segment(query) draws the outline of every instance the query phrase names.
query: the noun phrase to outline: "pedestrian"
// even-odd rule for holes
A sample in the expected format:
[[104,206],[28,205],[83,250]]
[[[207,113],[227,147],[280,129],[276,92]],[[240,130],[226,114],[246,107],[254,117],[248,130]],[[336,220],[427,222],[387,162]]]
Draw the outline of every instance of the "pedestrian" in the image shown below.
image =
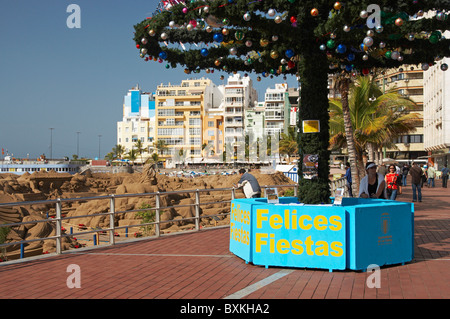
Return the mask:
[[[423,181],[422,177],[424,176],[423,170],[416,164],[418,163],[413,163],[412,168],[408,171],[411,176],[411,183],[412,187],[413,197],[412,201],[415,202],[417,201],[422,202],[422,198],[421,187],[423,185]],[[417,189],[417,193],[416,195],[416,191]]]
[[408,164],[405,163],[402,169],[402,186],[407,186],[407,179],[408,173],[410,168],[409,168]]
[[367,175],[361,180],[360,185],[359,193],[358,197],[365,198],[377,198],[386,199],[385,184],[386,184],[383,175],[378,173],[376,169],[376,164],[372,162],[368,162],[366,165],[366,171]]
[[444,169],[443,167],[441,171],[442,175],[442,187],[447,188],[447,183],[449,176],[449,171],[450,171],[448,167],[447,169],[447,164],[444,164]]
[[238,188],[243,188],[243,191],[247,199],[248,198],[257,198],[261,197],[261,189],[259,184],[256,178],[251,174],[245,171],[245,169],[241,169],[240,168],[239,173],[241,177],[238,183],[238,184],[234,186]]
[[389,171],[386,175],[385,177],[387,198],[391,200],[395,200],[397,196],[399,189],[400,175],[396,172],[396,168],[394,164],[390,164],[392,165],[389,165]]
[[435,170],[433,166],[429,165],[427,171],[428,183],[427,183],[429,188],[430,186],[434,188],[435,186]]
[[424,186],[424,184],[427,180],[426,173],[426,164],[425,166],[421,164],[420,167],[421,171],[422,169],[421,184],[421,188],[425,187]]
[[344,177],[346,178],[346,185],[348,189],[349,197],[353,197],[352,190],[352,180],[350,164],[348,161],[346,164],[346,172]]

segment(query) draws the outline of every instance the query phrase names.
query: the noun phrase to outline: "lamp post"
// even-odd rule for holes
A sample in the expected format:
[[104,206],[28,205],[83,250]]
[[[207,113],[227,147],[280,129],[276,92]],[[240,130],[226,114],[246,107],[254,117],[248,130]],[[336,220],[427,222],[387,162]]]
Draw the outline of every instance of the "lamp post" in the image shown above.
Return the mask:
[[100,159],[100,155],[101,143],[101,139],[102,135],[98,135],[99,139],[99,150],[98,159]]
[[76,132],[77,136],[77,151],[76,155],[77,153],[77,158],[79,158],[79,134],[82,133],[78,131]]
[[51,133],[50,136],[50,158],[51,160],[53,156],[52,155],[52,133],[54,129],[55,128],[49,128]]

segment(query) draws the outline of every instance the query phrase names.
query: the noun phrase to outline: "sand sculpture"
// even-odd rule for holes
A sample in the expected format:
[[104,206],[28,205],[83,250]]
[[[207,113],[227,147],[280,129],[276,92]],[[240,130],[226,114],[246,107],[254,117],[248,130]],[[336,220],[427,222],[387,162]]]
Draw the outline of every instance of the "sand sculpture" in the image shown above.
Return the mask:
[[[152,165],[145,165],[141,173],[122,173],[112,174],[87,172],[83,175],[51,172],[37,172],[20,176],[12,174],[0,174],[0,202],[11,202],[34,201],[61,198],[78,198],[112,194],[116,194],[115,205],[116,212],[123,212],[114,216],[115,226],[131,226],[141,224],[145,214],[124,211],[143,209],[139,212],[148,212],[149,217],[155,206],[155,196],[127,197],[119,197],[123,194],[142,194],[171,191],[216,189],[232,187],[239,179],[239,175],[206,175],[194,178],[173,176],[156,172]],[[181,206],[177,207],[162,208],[160,212],[161,232],[173,232],[194,227],[194,220],[181,220],[195,216],[195,193],[178,192],[174,194],[160,196],[160,207]],[[67,232],[67,227],[74,227],[77,232],[81,224],[83,229],[109,229],[109,215],[101,216],[74,218],[78,216],[109,212],[110,208],[110,199],[102,200],[82,201],[63,203],[62,210],[63,216],[74,217],[64,221],[65,228],[62,233]],[[199,192],[201,203],[211,203],[200,206],[200,227],[206,227],[212,225],[225,225],[229,223],[228,215],[212,218],[208,216],[229,212],[229,206],[221,202],[230,199],[230,191],[210,192]],[[0,223],[10,223],[24,221],[32,221],[44,219],[55,214],[54,204],[34,204],[34,205],[0,208]],[[6,242],[18,241],[26,239],[34,239],[55,235],[55,222],[38,222],[11,228],[6,237]],[[257,170],[251,171],[262,185],[295,184],[281,173],[263,174]],[[25,244],[25,254],[29,255],[55,252],[55,239]],[[63,241],[63,249],[70,249],[82,246],[73,237],[65,237]],[[20,245],[13,245],[4,251],[10,259],[19,256]],[[142,235],[144,227],[137,226],[126,229],[131,236]],[[152,227],[148,227],[145,235],[152,235],[154,231]],[[116,236],[124,236],[125,229],[119,229]],[[236,190],[236,197],[243,197],[242,191]]]

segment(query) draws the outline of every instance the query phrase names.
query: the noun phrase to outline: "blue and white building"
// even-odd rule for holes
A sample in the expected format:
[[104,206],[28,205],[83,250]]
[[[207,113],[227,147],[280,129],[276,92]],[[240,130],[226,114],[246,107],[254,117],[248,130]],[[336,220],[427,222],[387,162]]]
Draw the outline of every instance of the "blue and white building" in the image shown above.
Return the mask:
[[117,143],[125,147],[125,152],[128,152],[136,146],[136,142],[140,140],[145,150],[141,157],[139,154],[135,162],[145,161],[154,151],[155,127],[155,102],[154,93],[142,92],[138,84],[137,86],[129,90],[124,97],[123,108],[123,120],[117,123]]

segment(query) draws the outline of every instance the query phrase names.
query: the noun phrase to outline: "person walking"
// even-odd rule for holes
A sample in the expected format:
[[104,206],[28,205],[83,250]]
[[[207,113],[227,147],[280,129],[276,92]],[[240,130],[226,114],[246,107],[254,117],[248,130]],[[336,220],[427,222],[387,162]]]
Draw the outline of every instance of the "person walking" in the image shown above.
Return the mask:
[[404,164],[403,168],[402,169],[402,186],[407,186],[407,179],[408,173],[410,168],[409,168],[408,164]]
[[421,168],[416,164],[418,163],[413,163],[412,168],[408,171],[411,176],[411,183],[412,187],[413,197],[412,201],[415,202],[417,201],[422,202],[421,184],[422,185],[423,184],[422,175],[423,177],[423,172]]
[[433,166],[429,165],[428,166],[427,172],[428,182],[428,187],[430,187],[430,184],[434,189],[435,185],[435,172],[436,172]]
[[423,165],[425,166],[421,166],[422,173],[421,182],[421,187],[423,188],[425,181],[426,183],[428,179],[427,176],[427,165]]
[[444,166],[441,171],[442,175],[442,187],[447,188],[447,183],[449,176],[449,171],[450,171],[446,164],[444,164]]
[[346,164],[346,172],[344,177],[346,178],[346,185],[348,189],[349,195],[349,197],[353,197],[352,190],[352,182],[351,171],[350,164],[348,161]]
[[386,190],[387,196],[387,198],[391,200],[395,200],[399,189],[400,175],[396,172],[396,168],[394,164],[390,164],[392,165],[389,165],[389,171],[386,175],[385,177],[385,181],[387,186]]

